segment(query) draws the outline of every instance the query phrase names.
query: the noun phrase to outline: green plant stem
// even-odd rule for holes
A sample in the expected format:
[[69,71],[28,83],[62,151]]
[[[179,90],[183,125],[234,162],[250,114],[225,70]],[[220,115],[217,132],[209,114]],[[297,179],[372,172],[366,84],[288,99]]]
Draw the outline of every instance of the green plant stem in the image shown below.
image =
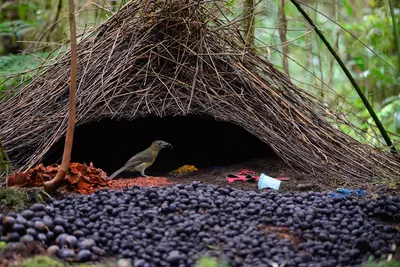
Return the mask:
[[398,69],[400,72],[400,40],[399,31],[397,27],[396,18],[394,11],[393,0],[389,0],[389,4],[392,20],[394,32],[395,40],[396,40],[397,50],[399,69]]
[[360,97],[364,105],[370,114],[379,130],[385,141],[388,147],[390,147],[393,154],[398,154],[393,144],[384,127],[367,99],[356,82],[351,74],[343,62],[335,51],[315,24],[296,0],[290,0],[291,2],[298,10],[312,27],[331,53],[347,76],[350,81]]

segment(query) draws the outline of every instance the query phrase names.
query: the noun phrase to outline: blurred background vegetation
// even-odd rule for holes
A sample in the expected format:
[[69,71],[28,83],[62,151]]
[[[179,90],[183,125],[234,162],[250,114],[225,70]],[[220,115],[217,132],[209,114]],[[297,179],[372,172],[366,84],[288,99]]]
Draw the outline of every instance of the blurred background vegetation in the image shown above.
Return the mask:
[[[384,149],[385,145],[371,118],[351,84],[329,52],[289,0],[227,0],[229,7],[229,17],[246,16],[251,12],[254,16],[254,25],[251,36],[257,50],[283,72],[288,74],[294,83],[319,97],[325,104],[344,112],[348,124],[337,124],[342,130],[357,139]],[[388,0],[301,0],[302,6],[323,32],[351,72],[371,103],[396,146],[400,151],[400,62],[398,62],[396,43]],[[2,93],[19,88],[30,81],[31,76],[43,65],[51,64],[53,58],[68,47],[68,0],[0,0],[0,102]],[[99,25],[125,4],[127,0],[75,0],[76,10],[77,30],[81,35]],[[400,0],[394,0],[396,21],[400,23]],[[357,132],[349,125],[356,125]],[[243,21],[241,27],[248,27]]]

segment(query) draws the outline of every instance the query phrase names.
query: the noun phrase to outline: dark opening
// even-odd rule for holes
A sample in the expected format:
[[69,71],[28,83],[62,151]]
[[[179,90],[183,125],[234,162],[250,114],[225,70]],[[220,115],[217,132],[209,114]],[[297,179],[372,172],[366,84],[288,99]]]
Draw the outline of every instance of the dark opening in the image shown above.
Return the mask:
[[[199,168],[204,168],[229,165],[254,158],[278,158],[271,148],[241,127],[227,122],[218,122],[211,118],[195,117],[146,117],[131,121],[123,120],[119,121],[108,119],[79,126],[75,130],[72,162],[88,163],[93,162],[94,166],[103,169],[108,175],[124,165],[126,161],[137,153],[149,147],[152,142],[159,139],[170,143],[175,147],[172,151],[165,149],[161,151],[153,165],[146,170],[146,175],[162,175],[185,164],[194,165]],[[64,144],[64,137],[47,153],[43,160],[44,164],[60,163]],[[137,174],[124,173],[135,177]]]

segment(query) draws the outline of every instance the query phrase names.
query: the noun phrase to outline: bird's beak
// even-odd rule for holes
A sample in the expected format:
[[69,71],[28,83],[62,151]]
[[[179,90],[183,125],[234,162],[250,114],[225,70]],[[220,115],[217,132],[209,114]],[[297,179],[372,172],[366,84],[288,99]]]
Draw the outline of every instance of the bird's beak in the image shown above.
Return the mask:
[[173,150],[173,146],[170,144],[166,142],[164,142],[163,145],[164,148],[168,148],[172,150]]

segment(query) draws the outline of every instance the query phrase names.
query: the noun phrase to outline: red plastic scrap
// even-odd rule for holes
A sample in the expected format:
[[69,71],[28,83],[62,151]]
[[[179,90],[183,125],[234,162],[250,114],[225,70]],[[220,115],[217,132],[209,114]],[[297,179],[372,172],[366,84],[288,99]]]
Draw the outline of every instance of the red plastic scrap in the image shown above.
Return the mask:
[[238,175],[246,175],[244,176],[249,175],[256,175],[256,172],[252,170],[242,169],[240,171],[239,169]]
[[[228,183],[232,183],[238,181],[259,181],[260,177],[261,176],[256,176],[256,172],[252,170],[242,169],[238,171],[239,172],[235,175],[233,174],[229,174],[228,173],[227,178]],[[276,177],[278,178],[273,178],[282,181],[288,181],[291,179],[288,177]]]

